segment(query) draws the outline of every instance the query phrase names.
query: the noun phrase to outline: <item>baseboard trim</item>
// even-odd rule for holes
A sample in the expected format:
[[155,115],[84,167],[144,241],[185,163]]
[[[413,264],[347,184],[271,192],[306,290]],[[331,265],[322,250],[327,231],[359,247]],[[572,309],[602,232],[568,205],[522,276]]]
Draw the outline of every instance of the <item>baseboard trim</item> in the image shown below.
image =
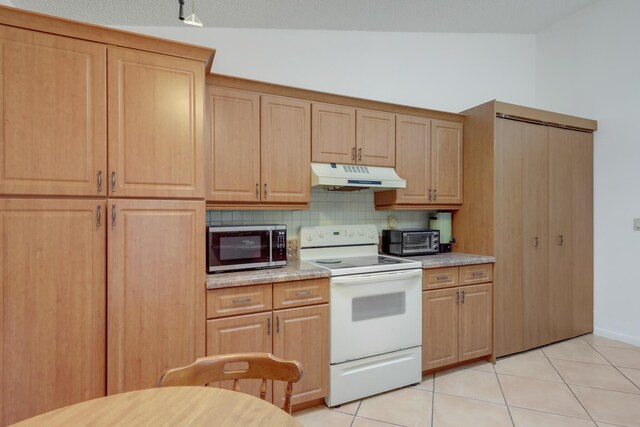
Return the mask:
[[616,340],[640,347],[640,337],[623,334],[602,328],[594,327],[594,335],[602,336],[602,337]]

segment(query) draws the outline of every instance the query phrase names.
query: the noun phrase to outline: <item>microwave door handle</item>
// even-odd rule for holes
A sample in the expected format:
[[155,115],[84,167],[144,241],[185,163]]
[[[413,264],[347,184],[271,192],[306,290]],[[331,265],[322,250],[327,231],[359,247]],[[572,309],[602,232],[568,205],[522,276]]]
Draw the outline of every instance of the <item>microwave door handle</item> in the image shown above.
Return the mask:
[[273,252],[272,247],[273,235],[273,231],[275,230],[268,230],[269,249],[268,254],[268,262],[271,264],[273,261]]

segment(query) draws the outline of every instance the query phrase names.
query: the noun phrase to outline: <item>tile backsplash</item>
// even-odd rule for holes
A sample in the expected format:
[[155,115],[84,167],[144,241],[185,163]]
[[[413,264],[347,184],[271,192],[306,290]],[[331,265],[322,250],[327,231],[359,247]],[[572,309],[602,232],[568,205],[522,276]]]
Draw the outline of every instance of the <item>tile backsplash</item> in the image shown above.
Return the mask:
[[387,220],[392,214],[396,219],[396,228],[428,227],[429,221],[429,211],[376,211],[374,205],[374,193],[370,190],[364,190],[352,192],[338,192],[321,189],[312,189],[310,208],[308,211],[221,211],[211,210],[207,212],[207,225],[271,224],[286,224],[289,239],[298,239],[300,226],[354,224],[376,224],[379,231],[385,228],[389,228]]

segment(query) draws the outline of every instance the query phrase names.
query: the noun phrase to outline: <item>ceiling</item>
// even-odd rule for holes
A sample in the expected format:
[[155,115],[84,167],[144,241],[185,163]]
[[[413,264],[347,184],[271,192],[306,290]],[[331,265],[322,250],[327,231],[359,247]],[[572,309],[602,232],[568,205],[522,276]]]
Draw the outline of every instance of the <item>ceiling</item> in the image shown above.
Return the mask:
[[[535,33],[544,28],[592,3],[597,0],[196,0],[196,15],[209,27],[299,29],[365,31],[495,33]],[[10,0],[16,7],[87,22],[106,25],[157,26],[178,26],[178,0]],[[190,14],[194,0],[186,0],[185,15]]]

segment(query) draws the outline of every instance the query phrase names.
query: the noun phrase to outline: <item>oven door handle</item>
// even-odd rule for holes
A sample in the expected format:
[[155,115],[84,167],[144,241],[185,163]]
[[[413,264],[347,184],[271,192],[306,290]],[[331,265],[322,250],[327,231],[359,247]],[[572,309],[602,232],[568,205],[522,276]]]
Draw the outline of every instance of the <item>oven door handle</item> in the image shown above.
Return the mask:
[[368,284],[378,282],[402,280],[412,278],[420,278],[422,275],[422,269],[413,269],[411,270],[393,271],[389,272],[365,274],[360,274],[349,276],[340,276],[331,278],[331,285],[347,285]]

